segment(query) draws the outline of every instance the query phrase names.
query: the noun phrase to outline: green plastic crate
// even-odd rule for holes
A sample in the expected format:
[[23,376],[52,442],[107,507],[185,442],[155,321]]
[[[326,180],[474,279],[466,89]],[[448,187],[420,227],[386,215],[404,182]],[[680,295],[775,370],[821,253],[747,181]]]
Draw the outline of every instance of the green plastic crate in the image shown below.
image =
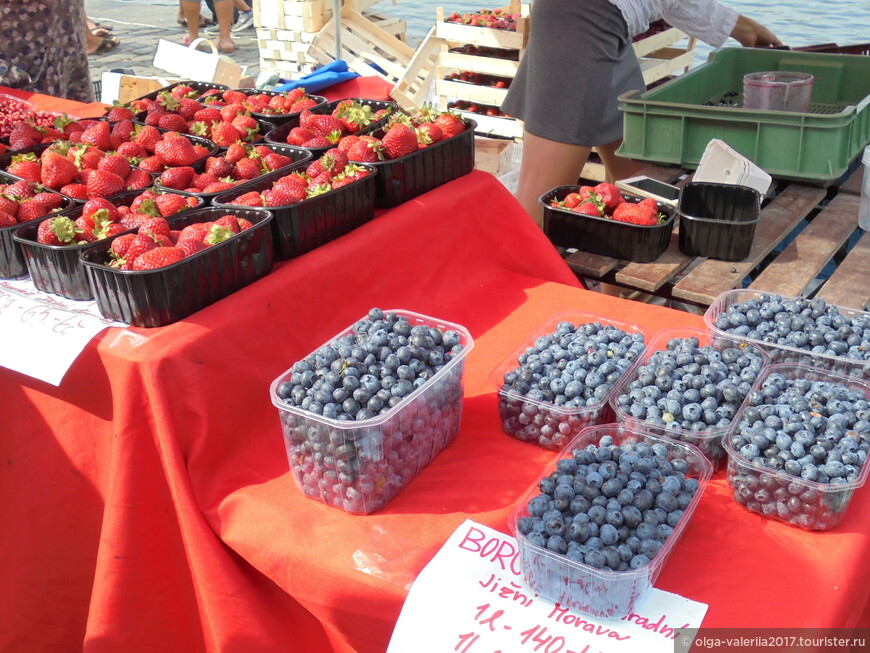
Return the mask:
[[[624,157],[696,168],[710,139],[720,138],[776,178],[799,180],[812,183],[824,183],[842,176],[870,139],[870,57],[745,48],[724,48],[712,52],[704,64],[652,90],[628,92],[620,96],[620,108],[624,114],[624,141],[617,153]],[[742,109],[743,77],[746,73],[776,70],[806,72],[815,75],[810,110],[805,113]]]

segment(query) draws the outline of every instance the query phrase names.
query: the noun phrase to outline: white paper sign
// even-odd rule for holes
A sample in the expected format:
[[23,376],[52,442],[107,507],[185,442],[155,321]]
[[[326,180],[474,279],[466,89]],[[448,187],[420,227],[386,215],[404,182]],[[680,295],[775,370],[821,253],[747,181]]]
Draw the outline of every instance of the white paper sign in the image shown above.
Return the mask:
[[44,293],[35,288],[30,279],[0,280],[0,330],[6,344],[0,348],[0,365],[57,386],[76,358],[95,335],[109,326],[128,326],[101,317],[94,301],[76,301]]
[[602,620],[573,612],[539,596],[524,583],[521,573],[516,539],[467,519],[453,534],[416,579],[406,600],[386,653],[672,653],[677,629],[700,627],[708,606],[653,587],[633,614],[619,620]]

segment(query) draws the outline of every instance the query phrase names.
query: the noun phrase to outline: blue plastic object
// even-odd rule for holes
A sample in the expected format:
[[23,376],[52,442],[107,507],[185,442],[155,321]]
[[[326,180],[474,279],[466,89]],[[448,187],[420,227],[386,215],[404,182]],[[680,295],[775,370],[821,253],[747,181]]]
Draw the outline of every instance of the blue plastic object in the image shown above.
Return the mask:
[[300,87],[304,87],[307,93],[313,93],[337,84],[361,76],[357,73],[349,70],[346,60],[335,60],[296,80],[284,81],[280,84],[275,86],[272,90],[284,92]]

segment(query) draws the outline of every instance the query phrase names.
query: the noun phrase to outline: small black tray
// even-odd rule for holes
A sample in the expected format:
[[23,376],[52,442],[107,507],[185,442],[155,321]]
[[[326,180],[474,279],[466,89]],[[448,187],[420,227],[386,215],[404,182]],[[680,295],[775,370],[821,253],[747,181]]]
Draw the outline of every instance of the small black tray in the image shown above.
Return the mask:
[[[266,134],[266,143],[288,144],[286,139],[292,129],[299,126],[299,114],[293,114],[290,118],[278,127]],[[349,99],[371,107],[373,112],[392,107],[394,113],[399,111],[398,104],[392,101],[375,100],[362,98],[349,98]],[[335,100],[312,109],[312,113],[321,114],[331,114],[340,103],[347,100]],[[387,116],[359,130],[355,135],[371,133],[386,123],[392,113]],[[334,145],[321,148],[310,148],[316,158]]]
[[[293,117],[298,117],[300,112],[290,113],[273,113],[251,112],[252,116],[261,121],[265,121],[273,125],[273,129],[282,125]],[[248,96],[261,94],[271,96],[285,96],[287,92],[259,89],[233,89]],[[312,110],[318,109],[327,103],[327,99],[325,97],[312,94],[306,94],[317,103],[308,109]]]
[[204,93],[209,90],[216,90],[223,91],[230,90],[230,87],[222,84],[194,81],[179,81],[166,86],[141,96],[133,101],[145,99],[150,100],[155,100],[159,94],[166,91],[170,91],[174,88],[181,85],[188,86],[200,94],[197,99]]
[[250,220],[254,226],[216,245],[209,247],[170,266],[148,271],[130,271],[114,269],[105,265],[113,238],[102,241],[82,252],[81,261],[94,292],[98,308],[104,317],[125,322],[137,327],[159,327],[178,321],[270,273],[274,262],[270,224],[274,216],[269,210],[229,210],[206,207],[191,210],[169,220],[173,229],[180,229],[190,224],[214,220],[230,214]]
[[729,261],[744,260],[750,253],[756,228],[761,216],[760,206],[761,196],[755,189],[744,186],[703,182],[689,182],[682,189],[677,209],[680,216],[679,231],[679,248],[685,255],[706,257]]
[[[89,285],[87,276],[79,261],[80,254],[92,247],[112,239],[108,239],[80,245],[64,245],[58,246],[46,245],[36,241],[38,226],[42,219],[22,224],[13,233],[13,239],[20,246],[27,269],[36,288],[45,292],[57,294],[75,300],[94,299],[93,291]],[[117,206],[124,205],[128,206],[147,189],[137,189],[119,194],[107,199]],[[62,213],[75,221],[81,214],[84,204],[80,203]],[[190,209],[186,209],[175,215],[181,216]],[[127,230],[122,233],[128,233],[135,230]]]
[[[599,255],[642,263],[654,261],[667,249],[676,213],[672,207],[658,202],[659,212],[666,216],[666,220],[661,224],[646,226],[617,221],[607,218],[584,215],[568,210],[550,206],[552,200],[562,201],[568,194],[579,191],[580,185],[559,186],[545,194],[539,199],[543,213],[543,231],[555,246],[574,248]],[[639,201],[644,198],[623,195],[629,201]]]
[[[474,131],[478,125],[473,120],[462,118],[466,128],[463,132],[398,159],[367,164],[377,169],[378,173],[376,180],[376,206],[380,208],[391,208],[470,172],[474,167],[475,156],[474,139]],[[371,134],[377,138],[382,138],[384,134],[382,130],[377,130]]]
[[[282,260],[298,256],[345,234],[373,218],[375,206],[375,189],[377,173],[373,172],[365,177],[335,190],[283,207],[267,207],[276,215],[272,224],[275,246],[275,259]],[[212,199],[212,206],[231,209],[236,207],[228,202],[245,192],[260,191],[271,188],[274,181],[289,174],[290,168],[270,173],[238,187],[225,191]]]
[[[297,164],[306,163],[311,160],[312,156],[311,150],[289,145],[284,145],[260,143],[259,142],[251,145],[263,145],[270,148],[274,152],[288,156],[292,159],[292,163],[286,166],[266,174],[271,174],[279,171],[286,175],[299,167]],[[169,188],[161,185],[159,182],[155,183],[155,187],[166,192],[171,192],[187,196],[194,196],[202,198],[205,204],[210,204],[213,198],[222,193],[246,187],[252,182],[262,178],[258,177],[254,179],[242,182],[232,188],[222,191],[207,193],[193,193]],[[200,169],[196,172],[203,172],[206,162],[204,159],[201,163]]]

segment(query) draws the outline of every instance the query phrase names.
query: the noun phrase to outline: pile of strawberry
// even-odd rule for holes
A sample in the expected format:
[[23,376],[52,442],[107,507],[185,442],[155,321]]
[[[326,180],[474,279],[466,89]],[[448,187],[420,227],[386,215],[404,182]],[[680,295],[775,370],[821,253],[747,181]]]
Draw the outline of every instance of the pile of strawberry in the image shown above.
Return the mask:
[[200,200],[169,193],[159,193],[149,189],[133,199],[129,205],[121,205],[104,198],[91,199],[83,205],[80,216],[76,219],[66,216],[49,217],[39,224],[37,235],[37,242],[47,245],[58,246],[75,246],[94,242],[138,227],[157,217],[164,219],[181,211],[198,205]]
[[10,184],[0,184],[0,228],[15,225],[42,217],[52,212],[62,209],[66,201],[63,197],[55,193],[44,191],[40,185],[28,180],[21,180]]
[[441,111],[430,104],[424,104],[414,115],[399,113],[391,117],[383,129],[383,134],[381,139],[369,134],[344,136],[338,143],[338,148],[346,152],[349,160],[365,163],[397,159],[458,135],[466,130],[466,125],[458,115],[449,111]]
[[190,224],[179,230],[173,230],[165,219],[157,217],[150,219],[139,226],[136,233],[124,234],[113,240],[108,253],[110,257],[107,265],[113,268],[138,271],[153,270],[169,266],[210,247],[216,245],[253,226],[249,220],[232,215],[224,215],[214,221],[198,222]]
[[492,105],[482,104],[465,100],[456,100],[448,102],[448,108],[457,110],[466,111],[472,113],[496,117],[511,117],[502,112],[500,108]]
[[210,157],[205,162],[204,172],[198,173],[191,166],[182,166],[165,170],[158,179],[160,186],[192,193],[214,193],[222,191],[244,182],[292,164],[293,160],[287,156],[276,152],[264,145],[253,146],[239,143],[234,143],[222,155]]
[[269,189],[244,193],[226,203],[234,205],[257,207],[276,207],[292,205],[312,197],[324,194],[347,185],[370,174],[370,169],[348,162],[348,156],[337,148],[331,148],[316,160],[308,165],[305,171],[297,171],[276,180]]
[[108,197],[130,189],[146,188],[152,184],[151,176],[145,171],[132,167],[125,156],[116,152],[106,152],[96,147],[81,143],[74,145],[67,141],[58,141],[46,147],[39,155],[32,152],[13,155],[6,172],[18,178],[35,182],[75,199],[83,200],[99,197]]
[[193,134],[212,140],[221,147],[225,147],[237,141],[255,142],[263,138],[261,127],[247,106],[248,96],[238,91],[220,91],[212,89],[201,95],[190,86],[178,85],[167,91],[162,91],[155,100],[141,99],[130,102],[134,111],[144,112],[144,116],[138,115],[140,121],[149,126],[185,134]]
[[158,129],[151,126],[136,125],[130,141],[122,144],[118,147],[118,152],[127,157],[129,161],[141,169],[155,173],[159,173],[169,168],[183,166],[191,166],[212,153],[213,149],[208,147],[177,132],[162,132]]
[[18,150],[42,143],[51,142],[58,140],[75,140],[83,131],[97,123],[102,122],[92,119],[76,119],[65,115],[45,114],[51,117],[50,121],[44,119],[30,118],[14,122],[7,131],[9,138],[9,149]]
[[470,83],[475,85],[484,86],[495,88],[505,89],[510,87],[511,79],[503,77],[469,71],[455,71],[444,76],[447,81],[456,81]]
[[480,27],[484,27],[496,29],[516,30],[516,22],[521,14],[513,14],[504,9],[482,9],[476,12],[469,12],[461,13],[454,12],[445,18],[445,22],[450,22]]
[[[300,87],[289,91],[277,94],[257,93],[246,94],[242,104],[252,113],[265,114],[277,116],[300,113],[303,109],[309,109],[324,101],[306,93],[305,89]],[[227,91],[222,98],[228,103],[232,103],[225,99],[226,93],[230,93],[234,99],[239,91]],[[212,95],[205,101],[209,104],[213,104],[218,96]]]
[[316,113],[305,109],[300,113],[298,126],[291,129],[285,139],[288,144],[309,148],[321,148],[334,146],[343,136],[356,133],[392,113],[392,108],[388,107],[374,111],[371,105],[349,98],[338,103],[330,113]]
[[554,200],[549,204],[554,207],[568,210],[584,215],[607,218],[617,221],[643,226],[652,226],[664,222],[664,216],[660,213],[657,202],[651,197],[635,203],[624,199],[617,186],[603,182],[595,186],[582,186],[575,192],[569,193],[562,201]]

